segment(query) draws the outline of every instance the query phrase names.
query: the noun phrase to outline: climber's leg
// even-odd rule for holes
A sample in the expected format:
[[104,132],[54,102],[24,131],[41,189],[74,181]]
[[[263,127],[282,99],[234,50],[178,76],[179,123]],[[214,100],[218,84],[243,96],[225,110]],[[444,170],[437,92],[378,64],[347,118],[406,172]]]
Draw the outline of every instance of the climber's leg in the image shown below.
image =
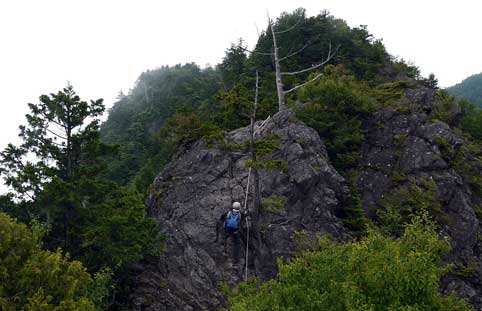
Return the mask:
[[240,234],[238,230],[237,230],[232,233],[233,241],[233,258],[235,263],[238,263],[239,261],[240,242]]
[[224,231],[224,242],[223,240],[224,246],[224,253],[226,256],[227,252],[227,249],[228,239],[230,235],[229,229],[225,228]]

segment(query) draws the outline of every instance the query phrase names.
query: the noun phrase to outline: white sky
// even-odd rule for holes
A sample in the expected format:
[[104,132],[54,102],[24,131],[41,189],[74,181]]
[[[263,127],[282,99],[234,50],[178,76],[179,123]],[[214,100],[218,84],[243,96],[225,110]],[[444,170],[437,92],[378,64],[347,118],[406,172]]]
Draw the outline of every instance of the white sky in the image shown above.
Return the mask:
[[434,71],[442,86],[449,86],[472,74],[482,71],[482,44],[480,40],[482,6],[478,0],[416,0],[395,1],[383,0],[290,0],[212,0],[125,1],[89,0],[0,0],[0,149],[16,139],[19,124],[23,124],[28,102],[36,102],[39,95],[59,91],[69,80],[83,100],[103,98],[109,107],[121,88],[127,93],[141,72],[167,64],[195,62],[201,65],[219,63],[226,48],[240,36],[252,48],[257,38],[255,23],[261,31],[266,25],[266,9],[273,18],[283,11],[291,11],[299,7],[305,7],[309,15],[314,15],[326,8],[336,17],[345,19],[352,26],[366,24],[375,37],[382,38],[389,52],[412,61],[421,68],[424,75]]

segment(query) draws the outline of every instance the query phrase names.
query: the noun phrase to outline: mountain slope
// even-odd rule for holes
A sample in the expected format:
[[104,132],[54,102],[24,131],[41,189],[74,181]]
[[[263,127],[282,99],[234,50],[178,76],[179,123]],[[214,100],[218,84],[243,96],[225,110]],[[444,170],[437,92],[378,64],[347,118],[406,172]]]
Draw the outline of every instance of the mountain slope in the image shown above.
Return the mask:
[[[220,287],[234,287],[242,280],[244,263],[233,267],[230,257],[222,253],[223,245],[214,244],[216,221],[235,199],[242,202],[248,174],[247,166],[248,114],[252,112],[255,92],[255,71],[259,72],[258,121],[273,116],[257,139],[266,160],[276,160],[277,166],[260,168],[262,207],[252,224],[249,246],[248,274],[265,280],[276,276],[276,260],[292,258],[298,251],[316,248],[318,236],[327,233],[342,242],[365,234],[368,222],[390,238],[397,238],[414,215],[426,214],[451,241],[452,251],[445,260],[455,263],[455,268],[441,283],[443,294],[455,292],[482,310],[482,251],[479,238],[482,209],[482,148],[473,141],[480,140],[481,111],[436,88],[435,78],[421,78],[417,68],[388,56],[381,41],[374,40],[365,28],[349,28],[346,23],[325,13],[307,18],[302,10],[279,16],[274,27],[283,34],[278,41],[286,55],[301,48],[302,53],[286,59],[282,71],[298,71],[315,63],[331,44],[340,44],[340,50],[332,63],[317,71],[318,80],[288,95],[287,103],[293,110],[278,112],[272,59],[260,53],[247,54],[241,42],[229,48],[222,63],[215,68],[201,69],[193,64],[164,68],[143,74],[134,89],[117,102],[103,128],[103,137],[107,141],[120,144],[119,158],[111,162],[110,177],[122,183],[136,185],[142,192],[149,188],[147,204],[150,215],[157,220],[166,239],[165,251],[161,256],[144,261],[135,267],[136,283],[130,298],[133,310],[212,310],[224,306],[226,298]],[[261,35],[255,50],[259,52],[270,51],[273,41],[266,30]],[[288,89],[311,77],[303,74],[287,78],[283,82]]]
[[[243,45],[242,41],[228,48],[222,63],[213,68],[202,69],[194,64],[167,66],[145,72],[140,76],[133,89],[126,95],[121,96],[111,109],[107,120],[102,126],[102,137],[105,142],[120,144],[119,157],[110,162],[109,178],[123,184],[135,183],[139,190],[144,191],[154,178],[153,171],[159,171],[169,160],[172,155],[169,149],[162,141],[159,131],[165,124],[167,119],[178,114],[187,115],[193,112],[204,124],[228,131],[247,125],[249,121],[242,116],[252,101],[255,71],[259,71],[260,81],[258,116],[262,119],[277,112],[276,93],[276,86],[274,82],[274,67],[271,57],[262,53],[271,51],[272,38],[267,29],[261,34],[253,53],[248,53]],[[296,71],[310,66],[321,61],[326,55],[330,46],[340,46],[331,64],[342,65],[356,77],[375,83],[418,76],[418,69],[391,58],[380,40],[375,40],[365,27],[350,28],[345,21],[333,17],[326,12],[310,17],[306,15],[302,8],[290,13],[284,13],[276,21],[274,26],[276,30],[292,29],[278,36],[281,56],[288,56],[298,49],[303,52],[287,58],[283,61],[283,71]],[[287,77],[284,82],[287,89],[308,78],[308,73]],[[296,99],[296,93],[287,100]]]
[[461,82],[451,87],[447,88],[447,91],[452,95],[470,100],[478,106],[482,108],[482,72],[471,76],[465,79]]

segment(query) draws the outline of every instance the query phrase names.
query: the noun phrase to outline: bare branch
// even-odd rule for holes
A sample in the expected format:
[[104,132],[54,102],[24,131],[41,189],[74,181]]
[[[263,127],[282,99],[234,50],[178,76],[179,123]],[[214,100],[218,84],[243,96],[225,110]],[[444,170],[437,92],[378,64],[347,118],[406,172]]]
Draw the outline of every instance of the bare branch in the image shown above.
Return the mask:
[[253,118],[255,121],[256,117],[256,111],[258,103],[258,97],[259,83],[259,79],[258,70],[256,70],[256,83],[255,88],[256,86],[255,93],[254,105],[253,114]]
[[300,24],[301,20],[301,17],[294,25],[285,30],[275,32],[275,34],[280,34],[288,32],[292,30]]
[[250,119],[251,117],[252,116],[248,114],[243,112],[239,112],[240,115],[245,118]]
[[280,62],[291,57],[296,55],[300,53],[310,45],[311,43],[309,40],[302,48],[294,52],[289,54],[286,56],[279,59]]
[[312,70],[319,68],[323,66],[331,60],[338,50],[339,46],[336,49],[334,53],[332,53],[331,44],[330,42],[329,49],[329,50],[327,58],[322,62],[316,65],[311,66],[313,67],[305,68],[305,69],[293,72],[282,72],[281,75],[295,75],[311,71]]
[[257,25],[255,22],[255,27],[257,32],[258,38],[260,37],[260,33]]
[[315,81],[320,78],[323,74],[324,73],[320,73],[312,79],[299,85],[292,88],[286,91],[284,91],[284,94],[287,94],[292,92],[310,83]]
[[64,124],[62,124],[54,120],[48,120],[51,122],[65,129],[66,129],[66,125]]
[[47,131],[52,134],[59,138],[66,140],[67,140],[67,138],[62,136],[47,128],[46,129]]
[[254,54],[266,55],[271,56],[275,54],[270,52],[269,53],[267,52],[261,52],[249,50],[247,48],[241,47],[243,50],[243,51]]
[[51,141],[50,139],[49,144],[52,144],[59,147],[65,147],[65,144],[58,143],[52,140]]

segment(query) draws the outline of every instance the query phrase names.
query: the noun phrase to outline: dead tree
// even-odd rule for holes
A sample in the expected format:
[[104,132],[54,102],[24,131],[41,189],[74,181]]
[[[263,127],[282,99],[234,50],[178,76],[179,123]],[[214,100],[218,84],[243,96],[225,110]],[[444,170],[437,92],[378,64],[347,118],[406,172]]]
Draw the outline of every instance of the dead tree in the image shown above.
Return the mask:
[[300,53],[310,44],[309,42],[298,50],[283,57],[280,57],[279,52],[279,48],[277,40],[277,35],[287,32],[293,29],[297,26],[297,24],[285,30],[277,32],[274,29],[274,24],[268,14],[268,31],[270,31],[273,39],[273,53],[261,53],[264,54],[270,54],[272,55],[275,67],[276,81],[279,109],[280,112],[286,108],[286,101],[285,99],[286,95],[310,83],[315,81],[321,77],[321,73],[309,80],[293,87],[287,90],[284,89],[283,80],[283,76],[303,74],[322,67],[330,61],[335,55],[338,49],[338,46],[333,53],[330,42],[328,53],[326,58],[320,62],[309,67],[301,70],[290,72],[285,72],[281,71],[281,62]]
[[[259,173],[256,167],[256,163],[257,159],[255,149],[255,142],[257,131],[255,130],[256,114],[258,102],[259,78],[258,71],[256,71],[256,76],[255,93],[253,110],[250,116],[249,139],[249,155],[251,163],[251,167],[249,169],[248,178],[248,182],[246,190],[245,205],[245,209],[247,206],[248,195],[250,186],[249,181],[252,174],[253,176],[253,187],[254,189],[252,197],[253,202],[252,205],[253,206],[252,210],[249,214],[251,219],[251,224],[247,223],[247,231],[248,233],[246,239],[247,244],[246,249],[246,253],[245,280],[247,280],[248,274],[248,258],[249,244],[251,240],[251,246],[254,251],[255,257],[262,258],[266,256],[265,252],[262,247],[259,225],[259,220],[261,209],[261,199],[260,180]],[[252,240],[249,235],[249,226],[252,230]],[[263,128],[261,124],[259,129]]]
[[254,145],[256,132],[255,131],[256,113],[258,102],[258,98],[259,80],[258,71],[256,71],[256,77],[255,94],[253,111],[250,117],[250,135],[249,150],[251,161],[254,167],[251,168],[253,173],[254,181],[253,209],[253,220],[257,223],[259,216],[261,205],[261,199],[259,181],[259,175],[257,170],[254,165],[257,160]]

